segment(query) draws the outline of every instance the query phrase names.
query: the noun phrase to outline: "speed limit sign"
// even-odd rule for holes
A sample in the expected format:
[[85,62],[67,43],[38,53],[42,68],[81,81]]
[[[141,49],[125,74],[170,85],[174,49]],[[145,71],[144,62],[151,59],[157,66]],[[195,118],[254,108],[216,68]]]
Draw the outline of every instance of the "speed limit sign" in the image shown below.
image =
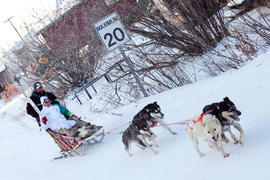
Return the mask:
[[94,23],[93,25],[100,38],[107,49],[109,51],[110,51],[127,42],[128,41],[128,37],[124,27],[121,22],[119,15],[118,16],[117,12],[115,12]]
[[111,14],[98,21],[93,24],[94,28],[108,51],[111,51],[116,48],[119,47],[119,49],[130,69],[136,81],[143,93],[146,98],[148,96],[139,78],[135,72],[133,65],[125,53],[121,45],[127,42],[128,41],[128,37],[123,25],[122,24],[119,15],[115,12]]

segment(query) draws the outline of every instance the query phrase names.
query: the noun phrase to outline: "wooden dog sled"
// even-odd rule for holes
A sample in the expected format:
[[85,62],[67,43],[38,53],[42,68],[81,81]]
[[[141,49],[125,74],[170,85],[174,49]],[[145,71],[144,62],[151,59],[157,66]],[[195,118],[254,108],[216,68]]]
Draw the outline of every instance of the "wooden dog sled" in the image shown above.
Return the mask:
[[[98,130],[97,132],[90,136],[84,139],[77,138],[68,136],[62,135],[50,129],[47,129],[48,134],[52,137],[61,150],[61,155],[54,158],[53,157],[54,160],[64,158],[71,157],[83,154],[85,150],[85,146],[88,145],[93,145],[102,142],[104,138],[105,134],[103,129]],[[80,154],[77,150],[78,148],[82,148],[82,153]]]

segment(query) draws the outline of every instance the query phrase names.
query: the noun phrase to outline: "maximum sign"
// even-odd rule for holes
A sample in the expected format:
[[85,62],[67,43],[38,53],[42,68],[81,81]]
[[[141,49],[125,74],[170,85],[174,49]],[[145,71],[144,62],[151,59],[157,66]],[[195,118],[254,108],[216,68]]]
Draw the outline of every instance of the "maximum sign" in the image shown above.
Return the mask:
[[121,22],[119,15],[118,16],[117,12],[115,12],[111,14],[98,21],[93,24],[94,28],[99,35],[100,38],[107,49],[109,51],[110,51],[127,42],[128,41],[128,37],[124,27]]

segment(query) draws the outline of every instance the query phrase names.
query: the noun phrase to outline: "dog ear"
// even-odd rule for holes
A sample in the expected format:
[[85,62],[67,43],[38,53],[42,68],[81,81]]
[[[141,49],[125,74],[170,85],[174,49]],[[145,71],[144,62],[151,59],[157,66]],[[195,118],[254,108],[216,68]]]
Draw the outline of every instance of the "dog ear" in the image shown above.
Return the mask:
[[157,104],[156,100],[153,104]]
[[226,101],[230,101],[228,97],[226,97],[222,100]]

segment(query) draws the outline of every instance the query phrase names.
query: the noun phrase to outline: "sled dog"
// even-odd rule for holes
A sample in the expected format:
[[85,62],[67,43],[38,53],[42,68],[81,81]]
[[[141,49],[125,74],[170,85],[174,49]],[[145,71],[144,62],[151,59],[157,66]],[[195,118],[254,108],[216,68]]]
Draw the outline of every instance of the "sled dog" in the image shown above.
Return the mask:
[[[224,133],[224,132],[228,131],[230,135],[234,141],[235,144],[241,143],[239,144],[243,145],[244,143],[244,132],[240,124],[239,123],[239,117],[241,114],[241,113],[236,107],[232,101],[227,97],[225,97],[222,102],[215,103],[208,105],[203,108],[203,113],[208,112],[206,111],[211,111],[210,114],[214,115],[220,122],[222,126],[222,132],[221,137],[222,135],[222,140],[227,143],[229,142],[229,138],[228,140]],[[236,136],[232,133],[231,126],[232,124],[240,133],[240,140],[237,140]]]
[[198,141],[198,137],[200,137],[205,141],[206,141],[210,148],[214,148],[216,150],[221,152],[224,158],[228,157],[230,155],[224,151],[221,138],[222,128],[221,124],[217,118],[213,115],[209,114],[203,114],[199,117],[195,118],[188,122],[187,127],[187,134],[191,141],[195,149],[198,153],[201,158],[204,154],[199,150]]
[[138,125],[145,122],[150,126],[148,127],[153,127],[158,123],[168,130],[171,134],[176,135],[177,133],[171,130],[171,128],[167,126],[165,126],[165,122],[162,119],[164,118],[164,114],[161,111],[160,106],[156,103],[158,102],[154,102],[147,105],[139,112],[134,116],[132,123]]
[[130,125],[123,133],[122,137],[122,141],[125,147],[125,149],[129,156],[133,156],[132,155],[130,152],[130,146],[131,142],[135,142],[141,149],[144,149],[148,147],[150,150],[154,152],[154,154],[155,154],[159,153],[153,149],[151,144],[147,141],[152,141],[155,146],[157,146],[154,139],[156,135],[150,130],[150,128],[146,122],[144,123],[140,123],[139,125],[131,124]]

